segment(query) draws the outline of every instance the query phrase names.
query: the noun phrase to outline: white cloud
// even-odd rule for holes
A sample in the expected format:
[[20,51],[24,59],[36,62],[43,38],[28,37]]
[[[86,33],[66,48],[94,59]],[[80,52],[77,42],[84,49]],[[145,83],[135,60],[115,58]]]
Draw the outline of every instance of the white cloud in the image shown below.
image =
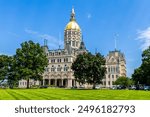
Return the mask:
[[89,13],[87,15],[88,20],[89,19],[93,16]]
[[142,31],[138,31],[138,39],[136,40],[139,40],[142,44],[140,48],[140,49],[144,50],[148,48],[149,45],[150,47],[150,27],[148,27],[148,28]]
[[57,38],[48,34],[42,34],[36,31],[31,30],[29,29],[25,29],[25,32],[34,36],[39,39],[47,39],[48,41],[48,46],[52,49],[58,49],[60,44],[61,47],[63,45],[63,41],[59,38]]
[[25,29],[25,32],[30,34],[34,34],[32,35],[37,34],[38,34],[38,32],[28,29]]

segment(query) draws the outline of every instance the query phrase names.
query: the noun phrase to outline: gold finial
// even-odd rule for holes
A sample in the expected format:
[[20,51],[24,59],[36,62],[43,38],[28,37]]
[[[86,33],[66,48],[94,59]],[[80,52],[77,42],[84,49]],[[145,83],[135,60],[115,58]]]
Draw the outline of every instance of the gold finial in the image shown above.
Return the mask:
[[72,7],[72,14],[75,14],[74,7]]
[[74,7],[72,7],[72,9],[70,21],[75,21],[75,14]]
[[75,19],[75,14],[74,7],[72,7],[72,9],[70,17],[70,21],[66,26],[65,30],[70,30],[71,29],[80,31],[81,30]]

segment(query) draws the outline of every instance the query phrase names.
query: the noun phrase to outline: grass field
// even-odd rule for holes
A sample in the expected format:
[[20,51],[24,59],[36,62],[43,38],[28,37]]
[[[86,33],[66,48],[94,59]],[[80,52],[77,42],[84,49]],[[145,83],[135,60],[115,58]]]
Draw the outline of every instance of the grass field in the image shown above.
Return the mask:
[[80,90],[62,89],[0,89],[0,100],[150,100],[150,91],[146,91],[128,90]]

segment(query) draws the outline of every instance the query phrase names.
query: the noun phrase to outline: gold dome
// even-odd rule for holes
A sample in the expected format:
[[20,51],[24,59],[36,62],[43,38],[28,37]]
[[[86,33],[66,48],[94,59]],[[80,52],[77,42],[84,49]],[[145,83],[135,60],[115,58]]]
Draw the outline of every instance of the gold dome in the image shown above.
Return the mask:
[[70,21],[66,26],[65,30],[71,30],[71,29],[80,31],[80,27],[79,26],[76,22],[77,21],[72,20],[74,21]]
[[72,10],[70,18],[70,21],[66,26],[65,30],[71,30],[71,29],[80,31],[80,28],[75,19],[75,12],[73,7]]

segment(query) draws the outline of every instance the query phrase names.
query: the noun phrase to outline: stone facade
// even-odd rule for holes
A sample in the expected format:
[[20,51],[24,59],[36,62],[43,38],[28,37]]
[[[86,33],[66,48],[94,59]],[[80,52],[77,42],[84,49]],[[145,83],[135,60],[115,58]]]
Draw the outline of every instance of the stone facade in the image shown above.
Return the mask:
[[[65,87],[69,88],[73,86],[77,86],[79,85],[75,80],[74,75],[73,77],[73,72],[71,68],[72,64],[76,58],[77,55],[82,53],[87,52],[87,51],[82,38],[82,33],[80,28],[76,21],[74,9],[72,9],[72,10],[69,23],[66,26],[64,32],[64,49],[50,50],[49,49],[45,41],[43,48],[47,55],[49,62],[49,63],[43,75],[43,78],[42,85],[49,85],[59,87]],[[103,83],[102,86],[105,87],[111,87],[114,81],[120,76],[126,76],[126,72],[125,61],[124,55],[119,51],[115,50],[110,52],[109,53],[106,58],[106,65],[107,71],[105,79],[103,79]],[[24,80],[20,80],[19,83],[19,87],[23,87],[22,88],[26,87],[26,81]],[[31,81],[30,84],[31,87],[33,84],[40,85],[40,83],[39,81],[35,82],[36,81]],[[85,85],[85,87],[92,87],[89,85]]]
[[45,72],[43,75],[43,85],[49,85],[61,87],[70,87],[78,85],[74,78],[72,69],[71,68],[72,64],[76,58],[77,55],[84,52],[88,52],[87,51],[82,40],[82,35],[81,30],[75,19],[75,13],[73,8],[72,10],[70,20],[70,21],[66,26],[64,32],[64,49],[50,50],[49,50],[47,46],[44,47],[48,57],[49,63],[48,67],[47,67]]
[[110,51],[108,55],[106,57],[106,69],[107,71],[104,79],[103,80],[102,86],[105,87],[109,88],[113,86],[113,82],[114,82],[116,81],[118,77],[122,76],[126,76],[126,62],[124,54],[117,50],[113,51]]

